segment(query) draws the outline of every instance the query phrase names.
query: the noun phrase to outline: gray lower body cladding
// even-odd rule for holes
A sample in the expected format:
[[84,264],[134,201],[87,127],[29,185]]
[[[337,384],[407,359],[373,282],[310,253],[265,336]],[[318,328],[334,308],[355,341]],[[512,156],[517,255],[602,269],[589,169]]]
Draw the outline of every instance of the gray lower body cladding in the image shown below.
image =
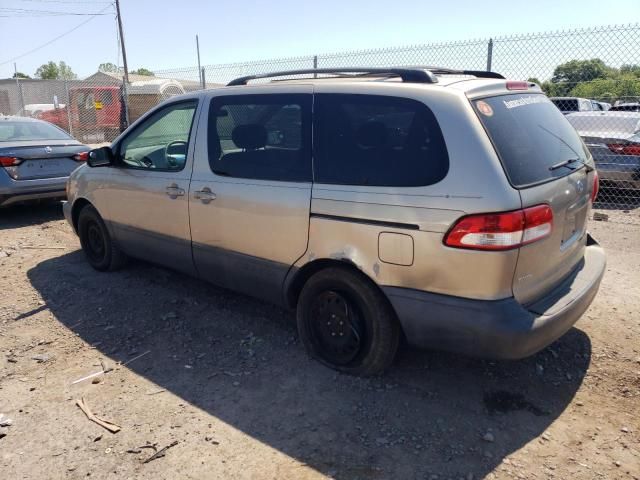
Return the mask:
[[583,261],[566,278],[549,293],[532,304],[523,306],[513,298],[494,301],[475,300],[395,287],[383,287],[397,314],[409,343],[420,348],[432,348],[488,358],[517,359],[529,356],[544,348],[567,332],[588,308],[596,294],[605,271],[606,261],[604,251],[590,238]]

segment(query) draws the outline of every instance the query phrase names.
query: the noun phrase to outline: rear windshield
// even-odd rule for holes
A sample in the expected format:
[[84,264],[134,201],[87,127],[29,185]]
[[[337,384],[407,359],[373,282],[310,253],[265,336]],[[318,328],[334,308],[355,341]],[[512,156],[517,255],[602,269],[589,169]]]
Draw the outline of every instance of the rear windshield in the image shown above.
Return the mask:
[[575,162],[569,167],[550,169],[554,165],[574,159],[578,162],[587,162],[588,151],[577,133],[564,116],[548,98],[541,94],[520,94],[491,97],[471,102],[493,143],[511,183],[516,187],[522,187],[543,182],[566,175],[581,164]]
[[0,142],[28,141],[35,140],[67,140],[72,138],[67,133],[52,125],[44,122],[10,121],[0,121]]

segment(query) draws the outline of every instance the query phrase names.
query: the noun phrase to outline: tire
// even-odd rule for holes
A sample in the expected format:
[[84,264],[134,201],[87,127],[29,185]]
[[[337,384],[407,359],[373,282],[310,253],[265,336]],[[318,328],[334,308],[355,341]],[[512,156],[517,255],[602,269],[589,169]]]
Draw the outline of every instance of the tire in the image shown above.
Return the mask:
[[103,220],[95,208],[90,205],[86,205],[80,212],[78,219],[78,233],[83,251],[87,260],[92,267],[99,271],[114,271],[120,269],[126,262],[127,257],[119,248],[117,244],[110,234]]
[[395,314],[387,300],[374,284],[359,273],[345,267],[332,267],[317,272],[304,285],[297,304],[297,325],[300,338],[310,356],[327,366],[344,373],[363,376],[379,375],[389,368],[393,362],[398,347],[400,336],[400,328]]

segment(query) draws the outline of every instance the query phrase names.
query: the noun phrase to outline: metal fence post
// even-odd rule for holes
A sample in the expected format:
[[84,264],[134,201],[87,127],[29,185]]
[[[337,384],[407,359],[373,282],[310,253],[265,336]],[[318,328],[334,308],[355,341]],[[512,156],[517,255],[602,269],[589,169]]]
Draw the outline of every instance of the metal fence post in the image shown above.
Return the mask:
[[[318,56],[316,55],[314,55],[313,60],[313,68],[315,71],[318,67]],[[314,74],[314,78],[317,78],[317,74],[315,72]]]
[[17,73],[17,66],[15,62],[14,63],[14,75],[16,80],[16,84],[20,100],[22,112],[23,117],[26,113],[25,109],[25,105],[23,93],[21,83],[20,85],[19,79]]
[[492,70],[492,66],[493,46],[493,40],[494,39],[490,38],[488,43],[487,50],[487,66],[486,70],[490,71]]
[[205,89],[206,89],[206,80],[205,71],[205,67],[203,67],[201,68],[201,72],[202,88]]
[[71,112],[70,105],[71,101],[70,96],[68,84],[68,80],[66,78],[64,84],[65,84],[66,98],[66,109],[68,122],[69,134],[73,137],[72,126]]

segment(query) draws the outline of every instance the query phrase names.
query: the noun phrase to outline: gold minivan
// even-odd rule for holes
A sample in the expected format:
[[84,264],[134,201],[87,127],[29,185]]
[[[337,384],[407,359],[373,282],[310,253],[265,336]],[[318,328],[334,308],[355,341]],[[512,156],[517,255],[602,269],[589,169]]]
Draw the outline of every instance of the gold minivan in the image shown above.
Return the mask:
[[91,151],[88,163],[70,176],[64,214],[79,236],[88,262],[99,271],[116,270],[130,257],[147,260],[295,310],[300,336],[311,356],[342,372],[365,375],[380,373],[392,364],[401,336],[414,345],[494,358],[520,358],[533,354],[564,334],[592,303],[605,269],[605,253],[587,232],[587,220],[598,189],[598,177],[589,151],[559,110],[534,83],[507,80],[497,73],[443,69],[351,68],[279,72],[236,79],[223,88],[190,93],[166,100],[137,121],[109,146]]

